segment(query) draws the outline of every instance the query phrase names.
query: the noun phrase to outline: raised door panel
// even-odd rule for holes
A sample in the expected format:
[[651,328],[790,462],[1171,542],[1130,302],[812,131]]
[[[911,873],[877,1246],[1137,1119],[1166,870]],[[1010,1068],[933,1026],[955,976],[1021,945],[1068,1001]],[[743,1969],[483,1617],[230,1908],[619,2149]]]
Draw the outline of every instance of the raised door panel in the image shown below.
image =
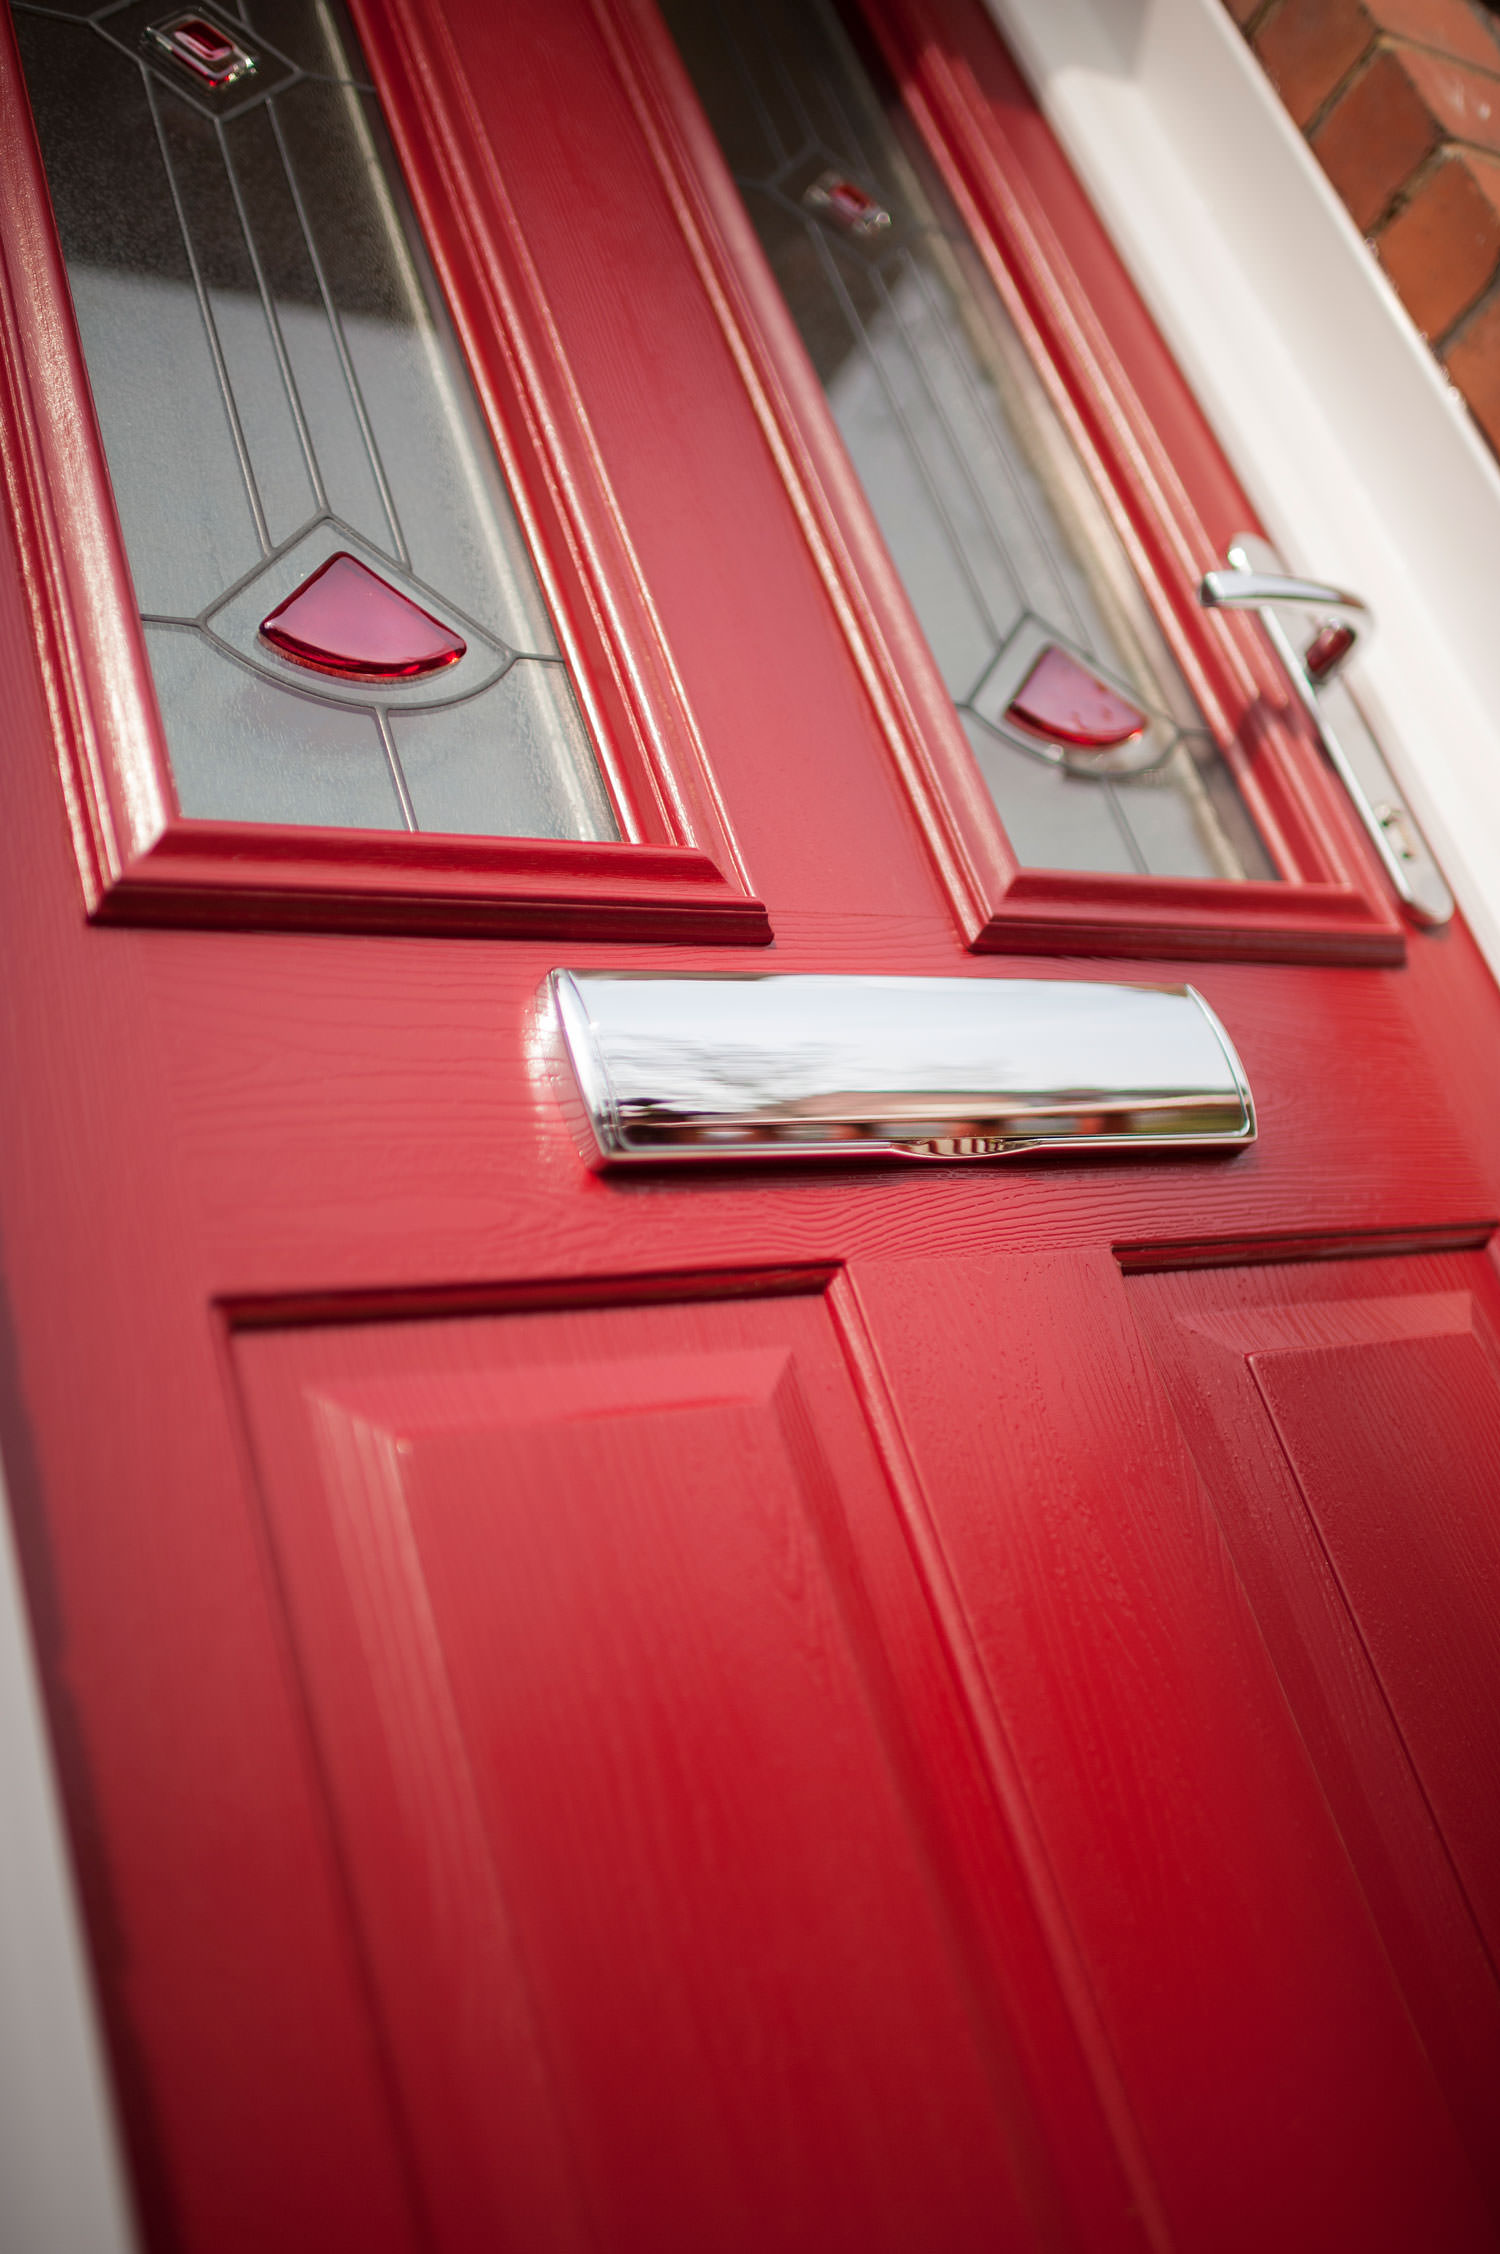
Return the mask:
[[[235,1354],[300,1665],[419,2181],[441,2245],[694,2250],[1043,2246],[1138,2244],[1124,2189],[1009,1858],[826,1304],[814,1296],[243,1334]],[[1065,2195],[1047,2141],[1068,2147]],[[1045,2083],[1046,2129],[1027,2091]]]
[[1338,1823],[1216,1516],[1217,1469],[1202,1476],[1132,1316],[1133,1279],[1104,1250],[973,1257],[960,1292],[944,1259],[850,1266],[932,1514],[934,1537],[1023,1783],[1024,1805],[1134,2120],[1165,2237],[1186,2249],[1489,2247],[1495,2235],[1450,2113],[1451,2079],[1435,2071]]
[[[1457,1294],[1415,1306],[1376,1299],[1357,1304],[1342,1340],[1259,1350],[1249,1362],[1489,1947],[1500,1951],[1500,1724],[1493,1693],[1500,1644],[1500,1390],[1490,1341],[1476,1334],[1473,1303]],[[1360,1336],[1365,1327],[1394,1319],[1413,1334]]]
[[1500,1940],[1500,1742],[1493,1690],[1500,1645],[1500,1361],[1495,1347],[1500,1300],[1489,1256],[1478,1251],[1397,1258],[1314,1262],[1131,1277],[1128,1290],[1162,1371],[1404,1991],[1480,2172],[1500,2205],[1500,1994],[1493,1969]]

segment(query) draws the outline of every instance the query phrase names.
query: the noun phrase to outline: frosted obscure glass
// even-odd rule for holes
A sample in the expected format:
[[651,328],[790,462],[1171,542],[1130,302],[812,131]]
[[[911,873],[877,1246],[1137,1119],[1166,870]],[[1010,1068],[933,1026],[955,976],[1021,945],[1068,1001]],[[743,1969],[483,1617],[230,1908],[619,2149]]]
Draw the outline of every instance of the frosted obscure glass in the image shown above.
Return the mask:
[[[502,805],[516,831],[533,836],[599,835],[608,815],[602,788],[583,762],[588,747],[570,684],[560,664],[521,660],[495,686],[473,699],[411,717],[393,716],[392,729],[420,827],[459,833],[491,834]],[[574,744],[573,762],[560,764],[553,752],[559,738]]]
[[232,820],[389,829],[403,827],[402,810],[374,714],[314,703],[224,659],[195,635],[170,627],[147,627],[147,640],[160,696],[181,808],[187,815]]

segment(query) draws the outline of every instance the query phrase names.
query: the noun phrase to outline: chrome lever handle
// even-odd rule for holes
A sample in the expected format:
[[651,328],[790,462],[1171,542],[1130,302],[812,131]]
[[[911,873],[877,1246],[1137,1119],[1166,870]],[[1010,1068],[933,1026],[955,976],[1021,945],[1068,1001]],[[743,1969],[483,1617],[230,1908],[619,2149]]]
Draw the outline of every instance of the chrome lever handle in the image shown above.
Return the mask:
[[1206,573],[1200,584],[1200,601],[1207,608],[1253,609],[1264,613],[1284,604],[1315,609],[1326,621],[1301,652],[1300,666],[1316,688],[1334,677],[1352,654],[1358,642],[1374,626],[1367,606],[1361,599],[1338,588],[1276,572],[1234,569]]
[[1416,920],[1434,928],[1453,916],[1453,897],[1358,705],[1339,675],[1358,645],[1373,629],[1371,614],[1362,600],[1337,587],[1287,574],[1268,542],[1245,534],[1230,544],[1227,569],[1208,572],[1200,583],[1199,598],[1204,607],[1255,610],[1315,728],[1320,741],[1380,859],[1394,890]]

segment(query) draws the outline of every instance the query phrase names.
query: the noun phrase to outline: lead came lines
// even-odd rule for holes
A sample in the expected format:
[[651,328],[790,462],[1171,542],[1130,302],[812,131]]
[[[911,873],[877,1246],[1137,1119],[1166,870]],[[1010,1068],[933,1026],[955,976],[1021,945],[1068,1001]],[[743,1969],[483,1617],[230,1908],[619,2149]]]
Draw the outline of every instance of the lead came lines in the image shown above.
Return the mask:
[[289,408],[294,422],[318,510],[312,521],[330,512],[330,502],[286,344],[278,311],[269,288],[259,250],[251,226],[242,188],[222,118],[214,121],[221,158],[265,316]]
[[393,498],[335,304],[308,220],[304,203],[274,100],[268,100],[266,107],[345,382],[377,489],[393,536],[397,560],[410,572],[411,559],[401,530]]
[[139,67],[167,183],[225,413],[231,433],[263,557],[270,555],[272,544],[255,474],[226,366],[219,334],[208,299],[160,111],[156,76],[143,62]]
[[[925,487],[955,564],[967,582],[977,610],[998,647],[1005,634],[981,582],[967,542],[955,522],[935,470],[857,308],[823,225],[768,181],[741,178],[740,186],[771,196],[797,219],[812,244],[855,338],[906,441],[907,454]],[[1033,607],[992,499],[953,426],[951,418],[888,279],[889,259],[864,264],[946,443],[948,453],[987,530],[1022,614]],[[779,182],[805,154],[824,143],[797,85],[775,53],[770,63],[804,131],[803,147],[795,157],[786,154],[784,141],[757,89],[753,67],[727,23],[722,4],[714,9],[731,49],[735,70],[749,93],[773,148],[783,153],[774,178]],[[934,303],[934,283],[922,260],[907,249],[897,253],[905,274],[914,278],[938,334],[982,423],[993,422],[994,406],[977,394],[974,369],[952,334],[951,308]],[[841,141],[856,170],[878,180],[886,167],[874,160],[847,104],[807,50],[826,108],[838,124]],[[1044,558],[1050,548],[1014,463],[992,430],[991,446],[1021,513],[1029,520]],[[1054,591],[1060,596],[1069,624],[1086,647],[1090,639],[1065,576],[1054,571]],[[915,221],[920,236],[942,231]]]
[[[895,395],[889,375],[852,298],[822,225],[769,182],[742,179],[739,184],[772,196],[798,219],[816,247],[850,325],[908,442],[908,451],[928,490],[954,559],[968,580],[978,608],[998,645],[1004,635],[977,577],[966,546],[906,412]],[[947,443],[948,451],[986,526],[1023,612],[1031,608],[1025,584],[991,499],[955,431],[950,416],[888,280],[888,259],[865,264]],[[923,296],[936,331],[982,423],[993,422],[994,407],[977,394],[974,369],[953,335],[952,308],[934,303],[934,282],[923,261],[907,249],[895,254]],[[828,111],[839,123],[844,148],[868,178],[879,179],[886,167],[874,161],[845,101],[808,53]],[[1015,466],[995,432],[989,432],[993,450],[1022,514],[1028,518],[1044,556],[1050,548]],[[821,137],[797,87],[776,56],[773,64],[790,103],[801,118],[806,136],[803,152],[821,145]],[[1071,590],[1059,572],[1054,580],[1072,628],[1086,647],[1089,639]],[[753,73],[737,42],[733,44],[735,64],[742,81],[753,87]],[[768,137],[782,145],[759,96],[755,104],[767,122]],[[943,231],[912,216],[920,237]],[[775,176],[780,180],[797,160],[785,157]],[[724,9],[715,9],[723,25]]]

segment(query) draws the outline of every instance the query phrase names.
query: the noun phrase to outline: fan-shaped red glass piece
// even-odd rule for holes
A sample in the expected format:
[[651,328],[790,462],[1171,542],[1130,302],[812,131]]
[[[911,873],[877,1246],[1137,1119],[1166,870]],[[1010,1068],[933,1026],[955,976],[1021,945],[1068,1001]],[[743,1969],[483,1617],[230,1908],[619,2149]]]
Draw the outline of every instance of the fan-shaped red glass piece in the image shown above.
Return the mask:
[[395,682],[416,679],[447,667],[466,654],[466,642],[349,553],[339,552],[330,557],[310,578],[261,622],[260,635],[279,655],[305,667],[364,682]]
[[1148,723],[1146,714],[1057,645],[1047,646],[1006,710],[1006,720],[1029,733],[1084,751],[1114,750],[1141,737]]

